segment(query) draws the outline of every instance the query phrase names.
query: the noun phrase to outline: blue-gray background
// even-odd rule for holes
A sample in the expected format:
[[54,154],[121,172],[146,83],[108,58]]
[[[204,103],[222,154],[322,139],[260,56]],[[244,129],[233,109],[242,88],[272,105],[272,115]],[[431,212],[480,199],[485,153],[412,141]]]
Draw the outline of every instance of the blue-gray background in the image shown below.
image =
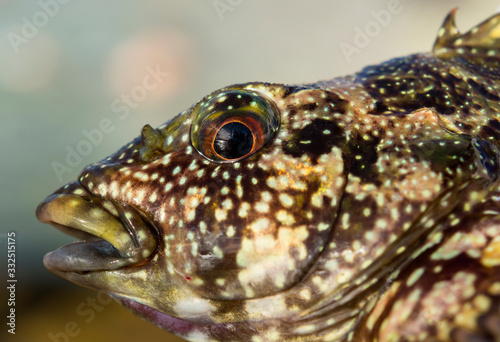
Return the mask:
[[[351,73],[368,64],[377,63],[389,58],[430,49],[442,20],[450,9],[458,6],[457,24],[464,31],[493,14],[500,5],[498,1],[423,1],[412,0],[318,1],[211,0],[207,1],[113,0],[100,1],[42,0],[0,0],[0,232],[1,328],[1,341],[51,341],[50,334],[59,336],[58,341],[125,341],[147,340],[178,341],[113,304],[104,303],[85,316],[78,309],[86,308],[87,298],[97,298],[95,292],[82,289],[50,274],[41,263],[43,254],[73,240],[49,226],[37,222],[34,215],[36,206],[46,195],[75,178],[85,165],[106,156],[136,136],[145,123],[158,126],[209,92],[229,84],[256,80],[287,83],[308,82]],[[6,232],[16,231],[17,247],[16,335],[7,334],[5,322],[7,308],[6,285]],[[139,89],[150,67],[165,73],[153,89],[143,92]],[[97,129],[104,118],[114,127],[89,145],[85,133]],[[86,143],[85,156],[69,165],[66,161],[67,153]],[[118,111],[113,105],[123,105],[122,94],[134,96],[134,108]],[[69,322],[74,322],[73,336],[61,337]],[[68,166],[58,174],[54,170],[54,163]],[[359,31],[371,34],[362,42]],[[379,13],[392,10],[390,18]]]

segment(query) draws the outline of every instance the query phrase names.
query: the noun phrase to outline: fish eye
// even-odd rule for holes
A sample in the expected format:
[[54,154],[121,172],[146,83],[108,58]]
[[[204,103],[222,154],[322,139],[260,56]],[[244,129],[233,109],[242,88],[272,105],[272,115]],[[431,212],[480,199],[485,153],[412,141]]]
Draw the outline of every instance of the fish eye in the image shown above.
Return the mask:
[[220,92],[210,96],[195,107],[194,112],[195,117],[190,132],[192,145],[200,154],[211,161],[223,163],[234,162],[250,156],[260,149],[273,138],[279,127],[279,119],[278,110],[271,101],[261,95],[249,90],[230,90]]

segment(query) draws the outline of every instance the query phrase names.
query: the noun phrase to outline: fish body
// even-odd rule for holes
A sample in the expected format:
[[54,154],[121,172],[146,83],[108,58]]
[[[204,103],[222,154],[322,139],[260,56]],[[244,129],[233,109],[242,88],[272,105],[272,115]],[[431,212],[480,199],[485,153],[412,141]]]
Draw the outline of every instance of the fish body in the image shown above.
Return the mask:
[[500,185],[499,181],[500,131],[500,14],[492,17],[463,35],[455,28],[453,10],[443,24],[432,52],[396,58],[345,77],[303,85],[250,83],[219,89],[157,129],[145,125],[140,136],[109,157],[85,168],[78,179],[58,190],[38,206],[37,218],[83,240],[47,254],[43,262],[50,271],[79,285],[107,292],[128,308],[162,328],[191,341],[500,341]]

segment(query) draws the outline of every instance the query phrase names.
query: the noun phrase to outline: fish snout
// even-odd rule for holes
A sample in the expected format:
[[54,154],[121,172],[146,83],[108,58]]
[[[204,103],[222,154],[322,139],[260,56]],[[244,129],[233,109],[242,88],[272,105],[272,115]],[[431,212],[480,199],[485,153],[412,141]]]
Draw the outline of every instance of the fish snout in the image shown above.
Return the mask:
[[49,270],[57,272],[79,272],[112,270],[139,263],[153,254],[157,246],[155,227],[146,217],[129,205],[105,199],[92,195],[81,186],[72,183],[70,187],[71,191],[60,190],[49,196],[37,207],[36,214],[38,220],[52,225],[63,232],[82,240],[62,247],[44,256],[44,264]]

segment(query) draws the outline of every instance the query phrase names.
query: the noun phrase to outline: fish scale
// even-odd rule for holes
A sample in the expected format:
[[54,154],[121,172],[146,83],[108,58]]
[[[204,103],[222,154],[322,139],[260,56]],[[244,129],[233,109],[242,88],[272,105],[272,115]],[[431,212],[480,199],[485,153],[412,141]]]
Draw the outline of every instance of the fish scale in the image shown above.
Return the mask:
[[353,75],[302,85],[247,83],[217,90],[157,129],[146,124],[138,138],[105,159],[85,167],[78,180],[56,191],[37,207],[37,218],[83,240],[47,254],[43,264],[54,273],[79,285],[105,291],[130,310],[154,324],[189,341],[500,341],[500,218],[499,148],[500,125],[499,42],[500,15],[495,15],[462,35],[454,24],[455,9],[446,18],[431,53],[414,54],[367,67]]

